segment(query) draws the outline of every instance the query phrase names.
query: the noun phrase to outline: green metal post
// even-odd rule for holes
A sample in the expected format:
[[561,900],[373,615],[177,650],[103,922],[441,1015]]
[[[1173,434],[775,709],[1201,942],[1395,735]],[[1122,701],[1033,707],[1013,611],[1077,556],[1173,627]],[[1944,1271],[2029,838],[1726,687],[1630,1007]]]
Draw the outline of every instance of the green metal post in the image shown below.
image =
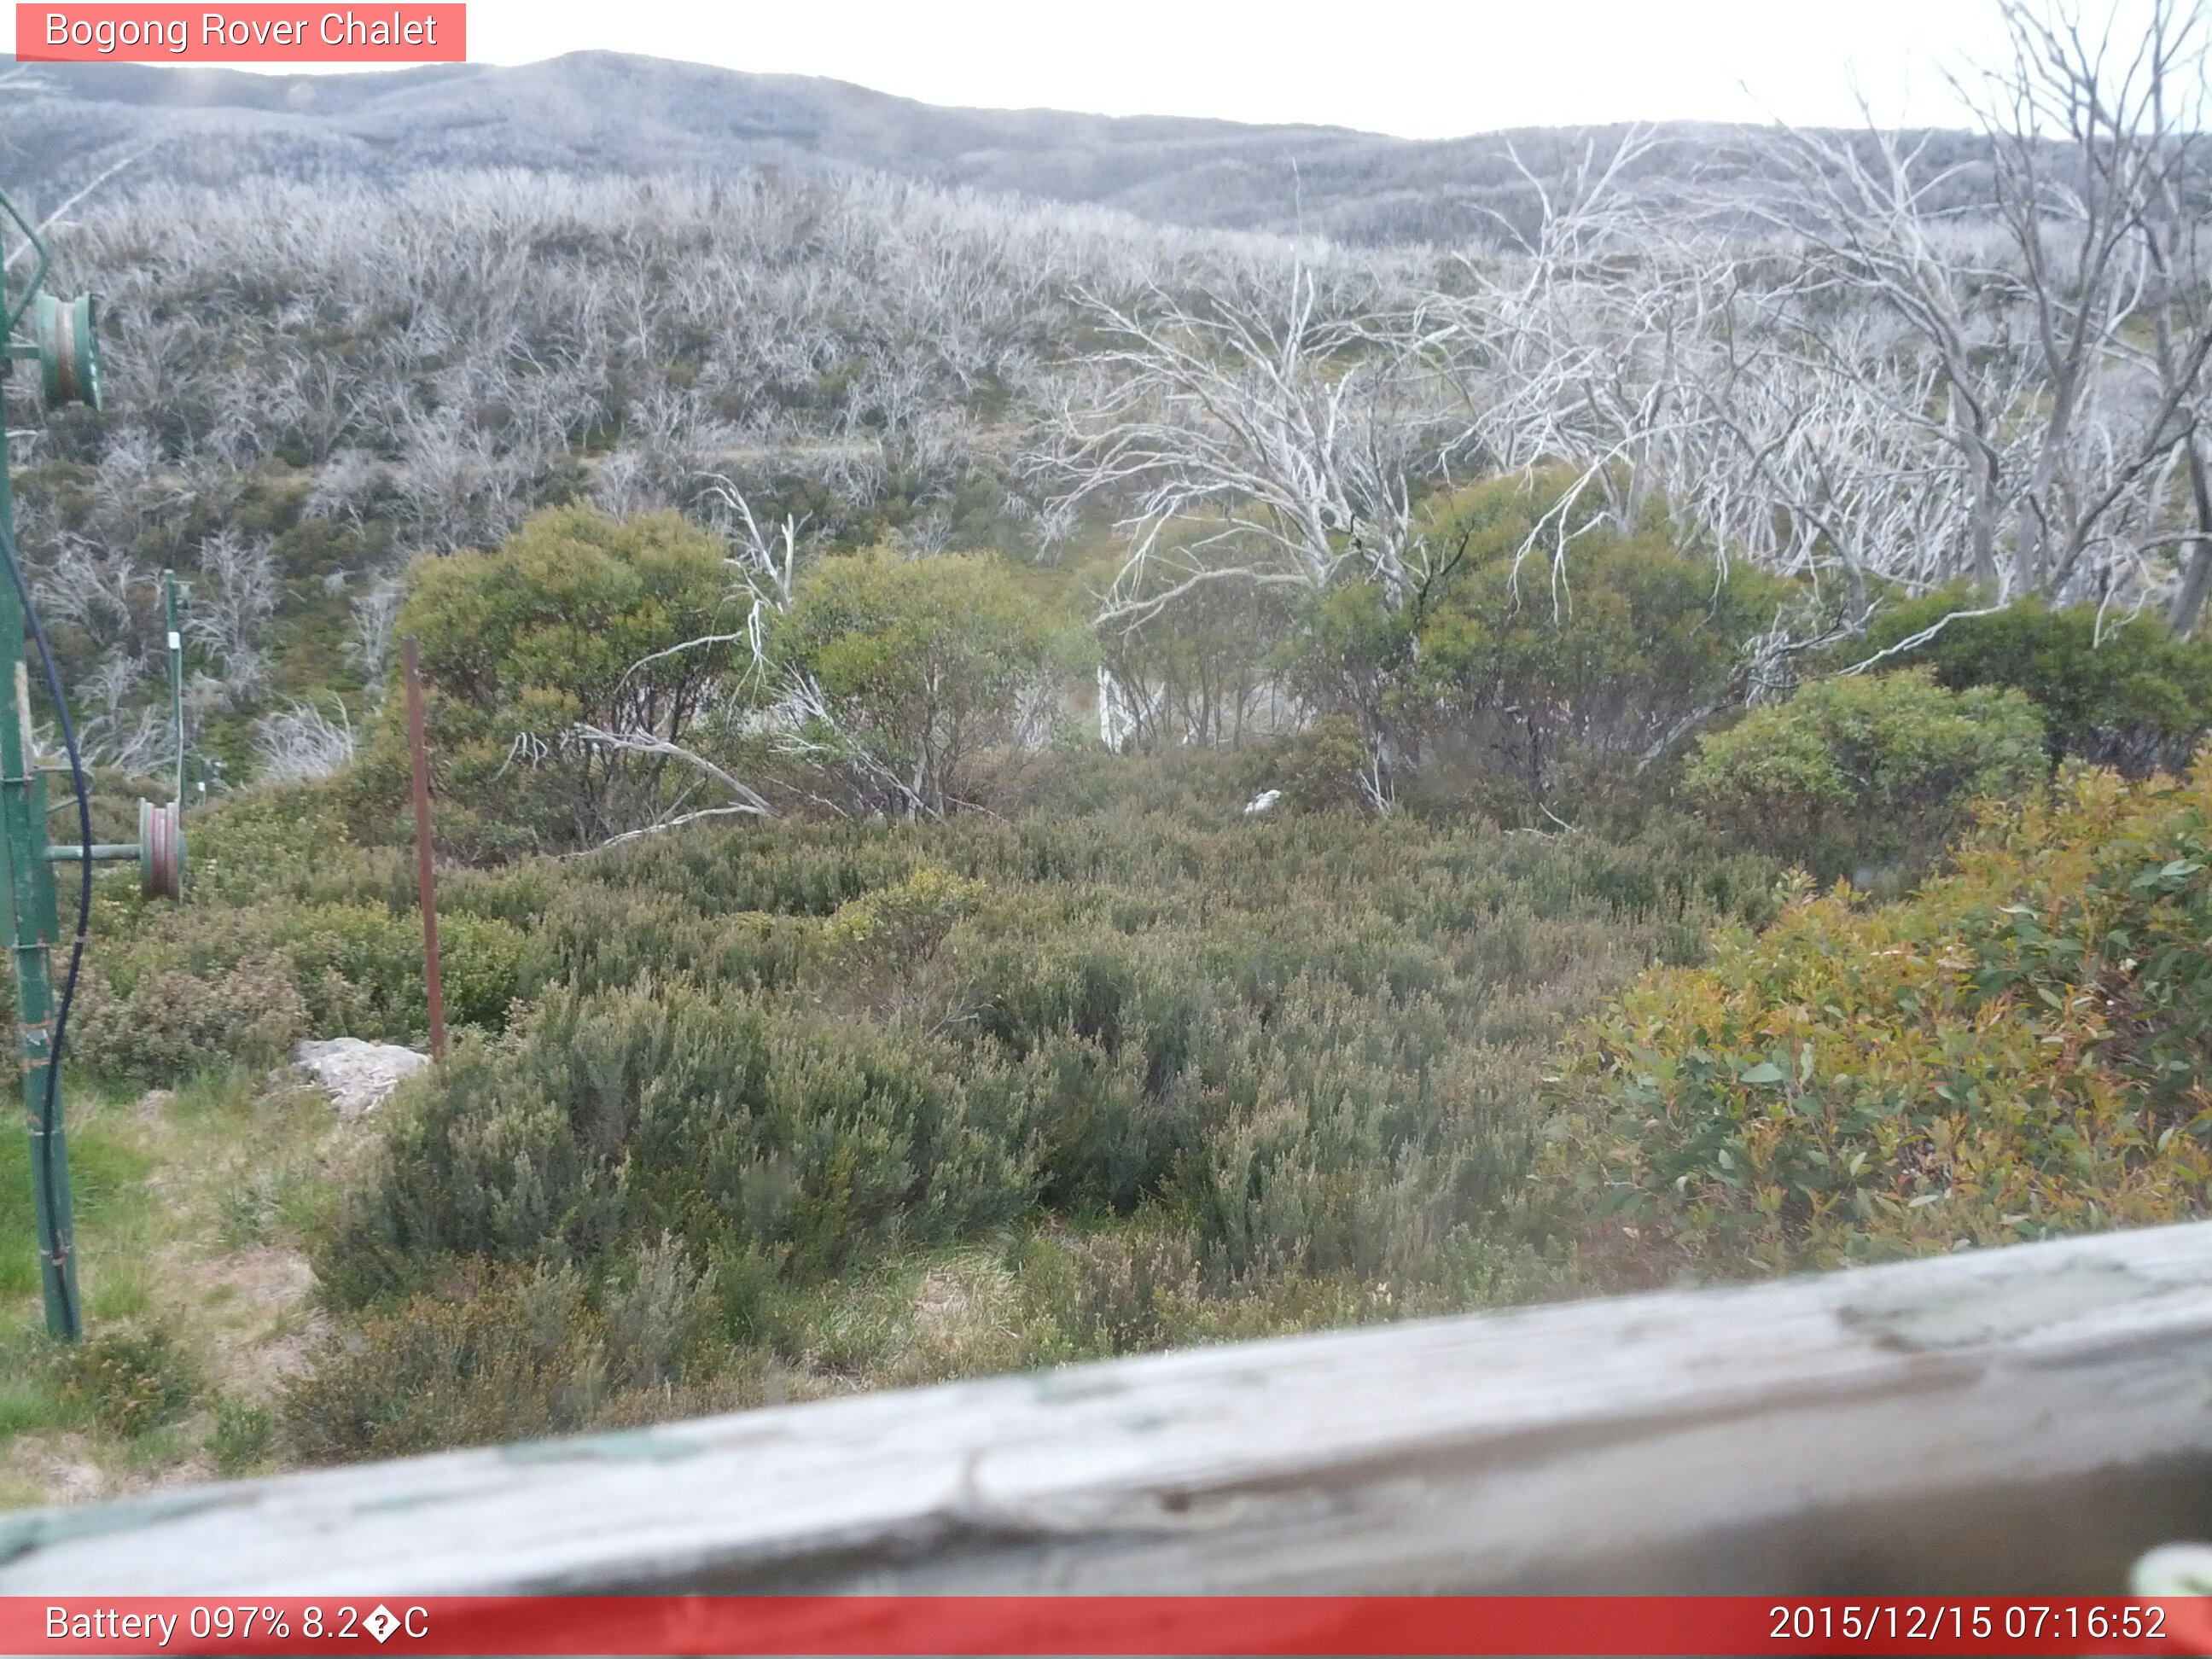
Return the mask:
[[[56,894],[47,854],[46,794],[32,734],[24,616],[12,582],[0,580],[0,686],[12,689],[13,709],[0,716],[0,863],[4,863],[8,944],[14,971],[20,1036],[19,1053],[30,1141],[32,1182],[46,1328],[54,1336],[74,1342],[82,1332],[76,1284],[73,1220],[60,1093],[56,1079],[53,1122],[45,1121],[52,1030],[52,947],[58,933]],[[0,418],[0,532],[15,546],[10,469],[3,418]],[[11,361],[0,365],[0,374],[11,376]]]
[[[58,933],[56,893],[47,853],[46,790],[37,762],[30,710],[25,616],[13,581],[0,580],[0,696],[12,693],[13,710],[0,711],[0,873],[4,873],[4,911],[18,1012],[19,1058],[30,1145],[32,1187],[46,1328],[55,1337],[75,1342],[82,1334],[81,1303],[77,1293],[73,1222],[59,1079],[54,1078],[51,1122],[47,1115],[53,1025],[51,951]],[[28,311],[47,267],[45,251],[10,204],[7,213],[30,239],[40,258],[18,300],[5,292],[4,276],[0,276],[0,308],[8,317],[9,336],[0,360],[0,531],[10,550],[16,548],[4,393],[12,387],[14,360],[21,354],[13,337],[13,324]],[[0,273],[4,273],[4,244],[0,242]]]
[[185,730],[182,706],[182,641],[179,623],[173,570],[164,568],[162,574],[166,620],[166,641],[172,702],[173,726],[176,739],[174,793],[173,797],[181,811],[185,778]]
[[[17,1002],[20,1066],[31,1148],[31,1173],[46,1326],[52,1336],[75,1342],[82,1333],[76,1282],[73,1222],[55,1041],[52,952],[60,930],[47,830],[46,798],[31,714],[26,632],[27,604],[15,538],[4,405],[17,358],[36,360],[46,405],[81,402],[96,410],[101,404],[96,337],[97,301],[88,294],[64,302],[42,290],[50,257],[34,228],[12,201],[0,192],[0,212],[37,256],[29,276],[9,293],[3,237],[0,240],[0,534],[16,568],[12,579],[0,581],[0,701],[12,696],[13,709],[0,708],[0,891]],[[182,851],[174,809],[153,809],[142,802],[142,887],[173,897],[180,890]],[[33,341],[18,341],[15,329],[27,316],[33,317]],[[79,845],[76,858],[99,858],[103,849]],[[58,709],[66,733],[69,711]]]

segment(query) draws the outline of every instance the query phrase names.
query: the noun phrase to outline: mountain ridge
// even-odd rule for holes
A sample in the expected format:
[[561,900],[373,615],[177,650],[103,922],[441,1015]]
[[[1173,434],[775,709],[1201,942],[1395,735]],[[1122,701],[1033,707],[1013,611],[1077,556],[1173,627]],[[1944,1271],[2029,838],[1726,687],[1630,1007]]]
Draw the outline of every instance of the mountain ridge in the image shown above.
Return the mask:
[[[262,173],[310,177],[332,173],[396,178],[424,167],[513,166],[592,173],[725,172],[771,164],[867,170],[946,186],[1112,209],[1155,222],[1214,229],[1320,234],[1354,243],[1452,241],[1482,233],[1528,193],[1516,152],[1539,171],[1562,171],[1583,143],[1615,140],[1628,126],[1506,130],[1442,140],[1407,139],[1321,125],[1253,125],[1214,118],[939,106],[825,77],[763,74],[610,52],[581,52],[517,67],[455,64],[323,77],[123,64],[20,65],[32,83],[0,104],[0,165],[36,198],[52,201],[129,155],[158,173],[206,184]],[[1649,179],[1675,187],[1707,173],[1756,178],[1764,128],[1676,122],[1639,170]],[[1977,141],[1960,134],[1939,136],[1966,155]]]

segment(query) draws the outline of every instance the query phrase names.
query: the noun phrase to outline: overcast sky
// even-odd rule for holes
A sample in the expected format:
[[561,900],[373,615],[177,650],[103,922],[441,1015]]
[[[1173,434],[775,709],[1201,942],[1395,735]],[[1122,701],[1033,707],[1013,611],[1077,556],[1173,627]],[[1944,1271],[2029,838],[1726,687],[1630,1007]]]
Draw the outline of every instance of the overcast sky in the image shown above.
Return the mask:
[[469,9],[471,58],[514,64],[586,47],[612,48],[752,70],[830,76],[935,103],[1325,123],[1413,137],[1443,137],[1512,126],[1644,118],[1785,119],[1808,125],[1851,122],[1855,79],[1887,123],[1956,122],[1940,65],[1990,52],[1996,0],[1112,0],[1107,4],[1053,4],[1044,0],[784,0],[777,3],[698,4],[673,0],[472,0]]
[[1996,0],[1111,0],[1106,4],[1051,4],[1048,0],[470,0],[471,58],[511,64],[594,47],[756,70],[828,76],[939,104],[1216,117],[1243,121],[1326,123],[1412,137],[1443,137],[1512,126],[1662,118],[1784,119],[1807,125],[1853,121],[1856,85],[1886,125],[1959,122],[1941,67],[1992,52]]

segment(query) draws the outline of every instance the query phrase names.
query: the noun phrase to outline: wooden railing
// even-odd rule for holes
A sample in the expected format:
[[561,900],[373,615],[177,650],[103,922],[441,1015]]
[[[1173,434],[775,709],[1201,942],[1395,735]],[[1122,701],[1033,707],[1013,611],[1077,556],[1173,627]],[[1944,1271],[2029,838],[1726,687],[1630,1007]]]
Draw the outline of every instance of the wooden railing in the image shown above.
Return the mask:
[[639,1432],[517,1445],[178,1491],[125,1503],[0,1516],[0,1592],[449,1593],[681,1589],[1060,1592],[1737,1591],[1749,1593],[2115,1594],[2145,1548],[2212,1531],[2212,1224],[2023,1246],[1798,1280],[1602,1300],[1214,1348],[673,1424]]

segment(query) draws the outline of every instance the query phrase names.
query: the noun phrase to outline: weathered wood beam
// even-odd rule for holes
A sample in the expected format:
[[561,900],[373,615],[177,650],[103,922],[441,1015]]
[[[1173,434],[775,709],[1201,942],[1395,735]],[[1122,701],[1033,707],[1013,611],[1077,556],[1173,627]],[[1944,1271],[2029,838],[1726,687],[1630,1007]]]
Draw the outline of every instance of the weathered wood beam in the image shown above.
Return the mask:
[[0,1592],[450,1593],[680,1589],[1160,1593],[1634,1590],[1875,1593],[2120,1592],[2129,1559],[2151,1543],[2212,1530],[2212,1223],[2042,1243],[1802,1279],[1571,1304],[1158,1355],[1033,1375],[754,1412],[628,1433],[483,1449],[185,1490],[133,1502],[0,1516]]

